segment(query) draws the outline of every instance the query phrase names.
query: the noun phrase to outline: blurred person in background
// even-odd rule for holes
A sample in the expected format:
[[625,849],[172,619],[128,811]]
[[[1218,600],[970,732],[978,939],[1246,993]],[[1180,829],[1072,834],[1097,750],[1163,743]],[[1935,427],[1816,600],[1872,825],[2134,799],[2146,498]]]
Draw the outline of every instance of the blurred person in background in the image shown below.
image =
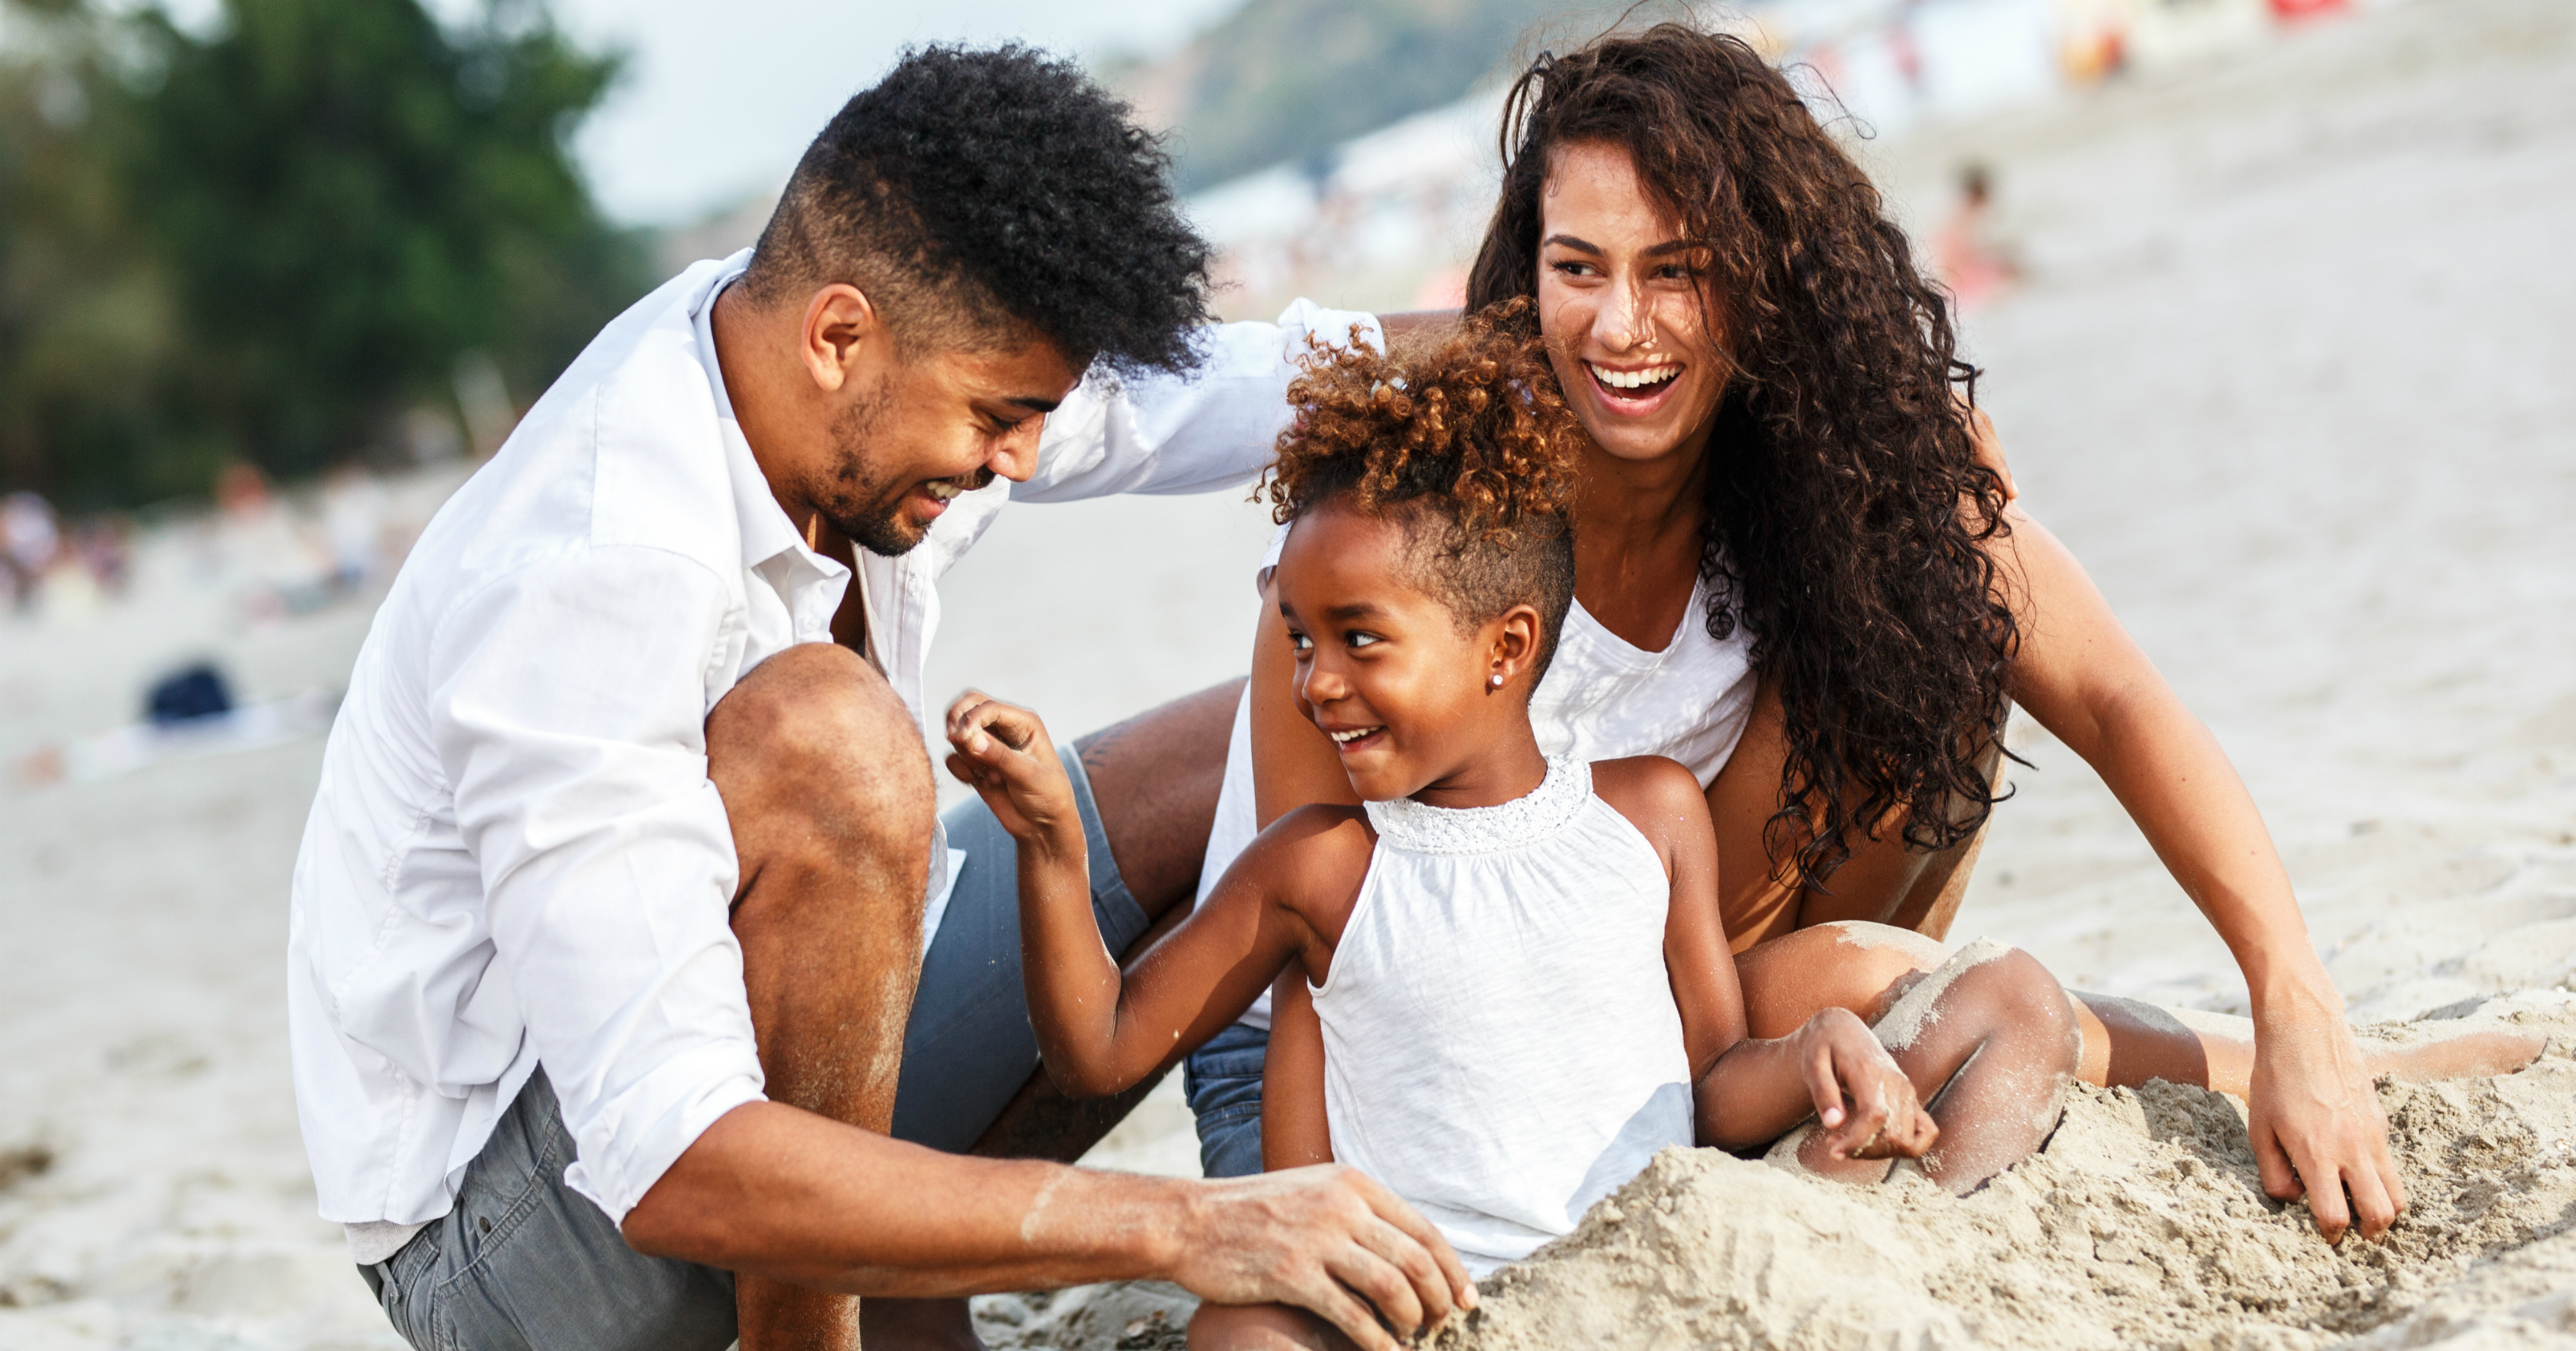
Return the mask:
[[113,599],[123,597],[132,581],[132,542],[134,527],[129,517],[112,513],[89,519],[77,534],[74,547],[80,560],[103,596]]
[[[1474,1300],[1457,1258],[1418,1214],[1346,1169],[1209,1183],[1091,1173],[1012,1154],[1076,1158],[1116,1117],[1005,1110],[1037,1068],[1019,973],[1016,884],[1007,842],[945,829],[934,811],[922,676],[943,573],[1009,501],[1239,486],[1265,460],[1307,332],[1336,337],[1365,317],[1300,310],[1288,324],[1204,329],[1208,248],[1178,216],[1157,144],[1073,67],[1016,49],[926,49],[850,100],[811,145],[754,250],[692,266],[610,323],[424,531],[373,622],[332,734],[292,887],[288,1006],[299,1115],[321,1202],[396,1329],[417,1347],[846,1349],[974,1345],[963,1294],[1156,1275],[1223,1303],[1280,1301],[1317,1309],[1371,1351]],[[1230,686],[1065,756],[1080,801],[1102,942],[1120,953],[1190,894],[1235,689]],[[1152,405],[1194,365],[1194,388],[1257,391],[1171,420],[1112,417],[1119,398]]]
[[212,581],[230,592],[245,619],[259,624],[310,611],[327,602],[331,593],[332,566],[327,555],[273,492],[267,476],[253,464],[237,460],[220,471],[215,484],[217,511],[212,533]]
[[34,605],[43,580],[61,550],[61,535],[53,508],[43,497],[31,491],[18,491],[0,500],[0,567],[5,569],[12,605],[23,613]]
[[373,583],[385,565],[386,493],[374,474],[355,461],[344,464],[328,478],[322,497],[322,531],[331,562],[331,585],[342,593],[355,592]]
[[1950,289],[1961,313],[1980,308],[2021,275],[2013,256],[1992,238],[1991,205],[1993,186],[1991,170],[1982,162],[1972,162],[1962,168],[1959,179],[1960,198],[1954,212],[1933,235],[1932,252],[1937,272]]

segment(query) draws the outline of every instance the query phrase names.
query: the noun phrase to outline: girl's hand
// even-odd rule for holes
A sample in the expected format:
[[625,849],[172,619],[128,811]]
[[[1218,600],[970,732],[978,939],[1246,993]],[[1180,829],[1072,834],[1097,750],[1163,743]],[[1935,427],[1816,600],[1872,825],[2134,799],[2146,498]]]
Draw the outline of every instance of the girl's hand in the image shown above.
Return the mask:
[[1870,1029],[1846,1009],[1828,1008],[1819,1012],[1796,1034],[1798,1059],[1832,1158],[1867,1159],[1922,1156],[1932,1148],[1940,1133],[1937,1125],[1921,1105],[1916,1088]]
[[975,789],[1009,834],[1024,844],[1082,839],[1082,827],[1070,782],[1040,718],[1032,712],[969,690],[954,700],[945,718],[945,731],[954,749],[945,761],[952,774]]

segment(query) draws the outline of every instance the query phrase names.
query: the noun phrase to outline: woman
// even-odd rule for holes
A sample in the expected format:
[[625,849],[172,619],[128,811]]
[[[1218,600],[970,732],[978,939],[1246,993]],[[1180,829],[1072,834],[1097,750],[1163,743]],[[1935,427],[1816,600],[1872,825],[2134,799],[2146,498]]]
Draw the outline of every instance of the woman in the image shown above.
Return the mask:
[[[1503,194],[1470,278],[1470,309],[1529,296],[1557,377],[1591,437],[1576,520],[1578,583],[1567,643],[1531,709],[1550,753],[1671,755],[1699,772],[1717,826],[1725,917],[1750,989],[1807,991],[1751,1008],[1752,1035],[1776,1037],[1830,1004],[1873,1018],[1939,957],[1993,805],[2007,710],[2015,703],[2093,765],[2237,956],[2253,999],[2251,1033],[2194,1031],[2166,1012],[2120,999],[2082,998],[2083,1077],[2099,1085],[2160,1077],[2245,1094],[2266,1191],[2286,1201],[2309,1189],[2317,1228],[2331,1241],[2355,1219],[2373,1237],[2405,1206],[2372,1076],[2503,1071],[2536,1056],[2539,1043],[2505,1035],[2410,1057],[2362,1052],[2308,938],[2284,870],[2251,799],[2213,739],[2167,686],[2063,546],[2016,505],[1972,402],[1976,370],[1957,358],[1950,314],[1867,181],[1779,75],[1739,40],[1668,23],[1533,66],[1507,100]],[[1328,742],[1298,711],[1285,630],[1263,625],[1202,884],[1212,882],[1257,827],[1304,803],[1355,801]],[[1257,1168],[1259,1030],[1238,1025],[1192,1058],[1190,1087],[1211,1172]]]

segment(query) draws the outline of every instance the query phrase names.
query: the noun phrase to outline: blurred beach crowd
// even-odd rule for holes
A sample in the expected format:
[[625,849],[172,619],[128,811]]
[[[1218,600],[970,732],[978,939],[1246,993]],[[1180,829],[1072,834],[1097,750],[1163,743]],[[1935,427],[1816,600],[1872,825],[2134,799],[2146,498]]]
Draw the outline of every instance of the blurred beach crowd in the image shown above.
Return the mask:
[[[762,195],[700,223],[576,248],[619,255],[597,292],[541,326],[559,330],[521,359],[518,395],[483,348],[428,353],[427,367],[367,391],[366,406],[336,413],[341,444],[315,443],[309,427],[276,454],[257,443],[258,417],[221,427],[239,454],[210,456],[189,445],[176,472],[157,469],[103,482],[78,438],[26,449],[59,430],[59,390],[10,391],[6,376],[54,340],[41,304],[0,305],[0,379],[0,425],[14,393],[29,417],[0,436],[0,546],[0,601],[15,624],[76,623],[139,586],[189,584],[247,623],[308,611],[383,581],[425,518],[392,504],[434,505],[437,496],[390,490],[386,475],[451,485],[456,466],[497,447],[517,412],[575,347],[565,339],[653,280],[652,270],[748,244],[774,197]],[[2225,56],[2305,25],[2398,0],[1768,0],[1748,6],[1647,6],[1641,16],[1692,16],[1739,31],[1774,59],[1799,70],[1817,112],[1863,141],[2051,99],[2076,98],[2109,80]],[[1591,10],[1576,9],[1526,28],[1505,60],[1464,97],[1385,127],[1195,192],[1187,205],[1220,254],[1218,304],[1228,317],[1268,317],[1295,296],[1374,310],[1456,307],[1499,175],[1494,131],[1508,79],[1550,47],[1578,45],[1600,22]],[[1934,270],[1972,310],[2018,274],[2014,250],[1995,225],[1990,169],[1969,160],[1929,191],[1890,193]],[[56,124],[87,120],[85,85],[108,77],[63,54],[83,9],[0,3],[0,61]],[[507,35],[465,34],[431,54],[469,77]],[[299,28],[301,37],[348,37],[310,12],[237,28]],[[46,241],[21,232],[0,249],[19,268],[47,261]],[[314,422],[289,405],[265,411],[268,422]],[[578,116],[598,94],[591,88],[553,110]],[[209,439],[183,421],[163,430],[180,440]],[[357,9],[410,8],[408,0],[358,0]],[[584,58],[556,49],[544,59],[578,67]],[[283,467],[293,479],[282,491],[269,474]],[[205,482],[173,494],[194,468]],[[523,17],[519,29],[559,42]],[[111,456],[151,458],[123,444]],[[161,42],[190,42],[163,26]]]
[[[2397,0],[1757,0],[1685,11],[1642,6],[1638,18],[1685,12],[1740,34],[1795,73],[1818,115],[1864,141],[2058,99],[2077,99],[2109,82],[2224,59],[2296,29]],[[1582,11],[1538,23],[1522,36],[1508,66],[1462,99],[1327,149],[1199,192],[1190,203],[1202,229],[1223,248],[1228,317],[1266,318],[1295,296],[1381,309],[1452,308],[1463,300],[1467,269],[1495,195],[1499,171],[1496,129],[1507,80],[1550,51],[1578,47],[1600,20]],[[1967,303],[1982,301],[2006,272],[1992,242],[1980,240],[1983,166],[1963,162],[1938,192],[1896,196],[1895,206]]]

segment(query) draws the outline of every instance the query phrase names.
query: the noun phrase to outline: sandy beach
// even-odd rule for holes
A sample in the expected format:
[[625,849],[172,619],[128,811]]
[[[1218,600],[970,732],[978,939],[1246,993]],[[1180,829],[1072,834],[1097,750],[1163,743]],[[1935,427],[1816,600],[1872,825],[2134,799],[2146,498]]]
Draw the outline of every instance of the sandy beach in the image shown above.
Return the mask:
[[[2576,1034],[2576,508],[2576,95],[2576,11],[2560,0],[2418,0],[2296,30],[2260,46],[1975,123],[1918,129],[1860,152],[1913,225],[1938,222],[1964,159],[1995,166],[1998,222],[2028,275],[1966,323],[2026,505],[2077,552],[2144,646],[2236,758],[2282,847],[2319,947],[2360,1023],[2514,1019]],[[1844,1190],[1706,1152],[1669,1154],[1566,1241],[1492,1284],[1487,1314],[1442,1344],[1493,1351],[1572,1346],[2523,1346],[2576,1340],[2576,1038],[2508,1079],[2383,1090],[2417,1208],[2384,1245],[2326,1245],[2255,1186],[2236,1104],[2192,1089],[2078,1093],[2048,1150],[1975,1198]],[[0,1350],[398,1347],[314,1204],[289,1092],[281,989],[287,876],[316,780],[321,741],[311,735],[65,785],[0,790]],[[931,679],[941,694],[972,683],[1033,705],[1071,734],[1243,670],[1264,513],[1224,494],[1014,509],[952,574]],[[2015,725],[2017,798],[2000,811],[1954,937],[2024,945],[2071,986],[2219,1012],[2245,1008],[2234,965],[2096,777],[2026,718]],[[0,622],[0,765],[134,718],[146,682],[185,659],[214,656],[251,701],[337,690],[369,620],[364,594],[299,616],[255,614],[186,526],[147,538],[131,598]],[[1171,1346],[1187,1302],[1150,1287],[987,1299],[979,1311],[996,1347]],[[1195,1173],[1188,1118],[1168,1086],[1094,1156],[1106,1166]],[[397,486],[393,518],[420,520],[456,477],[436,470]]]

